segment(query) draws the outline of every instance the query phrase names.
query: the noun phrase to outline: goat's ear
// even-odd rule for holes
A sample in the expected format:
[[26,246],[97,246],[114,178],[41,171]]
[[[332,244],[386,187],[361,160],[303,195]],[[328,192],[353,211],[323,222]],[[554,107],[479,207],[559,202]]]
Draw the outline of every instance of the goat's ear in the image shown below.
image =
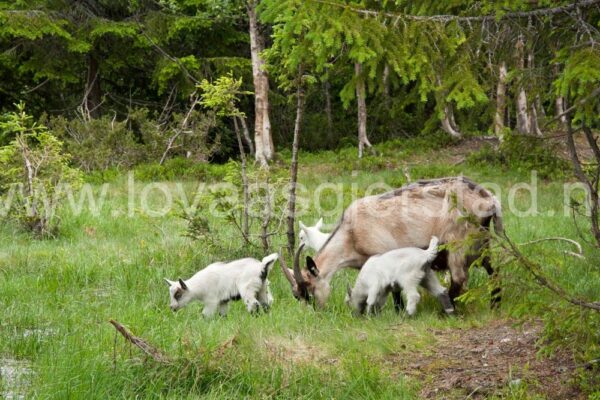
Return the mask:
[[316,228],[320,231],[323,225],[323,218],[321,217],[316,224]]
[[301,220],[300,222],[299,220],[299,226],[301,230],[305,230],[306,228],[306,227]]
[[175,282],[168,280],[170,279],[164,278],[164,281],[168,284],[166,285],[172,286]]
[[188,288],[184,281],[180,278],[179,281],[179,283],[182,289],[184,290],[188,290]]
[[316,264],[313,259],[309,256],[306,257],[306,262],[307,268],[311,275],[315,276],[313,277],[318,277],[319,273],[319,271]]

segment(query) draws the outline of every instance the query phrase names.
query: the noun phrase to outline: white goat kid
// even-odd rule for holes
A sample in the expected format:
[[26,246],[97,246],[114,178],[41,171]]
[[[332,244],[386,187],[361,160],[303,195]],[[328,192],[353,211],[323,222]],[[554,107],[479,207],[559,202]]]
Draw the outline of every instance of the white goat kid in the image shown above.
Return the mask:
[[370,257],[362,268],[357,278],[354,289],[348,288],[348,293],[345,301],[354,309],[356,314],[374,313],[380,310],[386,302],[388,294],[392,291],[400,289],[405,293],[407,305],[406,310],[408,315],[413,316],[420,298],[417,286],[422,285],[442,302],[446,314],[452,314],[454,310],[447,291],[440,283],[431,267],[431,263],[437,255],[438,238],[433,236],[429,244],[429,248],[425,250],[412,247],[396,249],[383,254]]
[[265,309],[269,308],[274,300],[269,289],[268,275],[278,257],[277,252],[264,258],[260,261],[253,258],[246,258],[226,263],[220,262],[211,264],[187,280],[172,281],[165,279],[169,286],[171,310],[176,311],[184,307],[192,301],[197,300],[204,304],[203,312],[204,317],[211,317],[218,311],[222,316],[226,315],[230,301],[242,299],[249,313],[257,312],[261,306]]
[[300,245],[304,244],[305,246],[310,248],[316,251],[320,250],[327,240],[331,234],[320,232],[323,225],[323,220],[324,219],[320,218],[316,225],[311,227],[306,227],[300,220],[299,224],[300,230],[299,237]]

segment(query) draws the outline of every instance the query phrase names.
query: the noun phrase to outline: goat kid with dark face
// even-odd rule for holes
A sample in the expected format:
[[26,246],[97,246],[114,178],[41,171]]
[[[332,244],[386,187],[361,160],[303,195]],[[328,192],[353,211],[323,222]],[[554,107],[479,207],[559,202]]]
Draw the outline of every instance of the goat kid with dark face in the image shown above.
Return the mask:
[[[449,270],[451,275],[449,295],[452,300],[459,296],[468,279],[468,271],[471,264],[482,256],[489,241],[489,232],[492,222],[497,233],[502,231],[501,207],[494,195],[479,185],[464,177],[454,177],[419,181],[383,195],[371,196],[356,200],[345,210],[339,223],[314,259],[307,257],[305,270],[301,270],[298,264],[298,253],[295,259],[293,272],[285,267],[284,272],[291,285],[294,297],[307,301],[313,296],[318,306],[324,306],[330,294],[330,282],[336,272],[345,267],[361,268],[371,256],[406,247],[426,248],[431,237],[436,235],[442,244],[448,244],[448,250],[439,253],[431,268],[437,270]],[[482,265],[490,275],[494,274],[488,257],[482,257]],[[492,294],[492,302],[496,305],[499,298],[497,289]]]
[[417,286],[422,285],[441,302],[447,314],[452,314],[454,310],[447,291],[440,283],[435,274],[431,269],[431,264],[437,255],[437,249],[438,239],[434,236],[431,240],[429,246],[426,250],[412,247],[393,250],[380,255],[370,257],[362,268],[357,278],[354,289],[349,288],[345,302],[353,308],[355,315],[378,313],[384,305],[390,292],[401,290],[406,296],[406,311],[409,316],[413,316],[420,298]]
[[192,301],[196,300],[201,302],[205,305],[202,312],[204,317],[211,317],[218,311],[223,317],[227,313],[229,302],[233,300],[243,300],[248,311],[252,313],[256,312],[261,308],[268,309],[274,301],[269,289],[268,275],[279,256],[275,253],[266,257],[261,261],[251,258],[247,258],[226,263],[220,262],[211,264],[184,282],[181,278],[177,281],[165,280],[169,286],[170,300],[170,309],[176,311],[184,307]]

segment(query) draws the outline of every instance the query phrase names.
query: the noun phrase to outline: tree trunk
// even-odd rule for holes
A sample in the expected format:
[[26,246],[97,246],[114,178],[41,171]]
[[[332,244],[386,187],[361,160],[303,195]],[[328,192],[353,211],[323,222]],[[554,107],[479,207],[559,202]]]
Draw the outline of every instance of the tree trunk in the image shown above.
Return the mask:
[[372,146],[367,137],[367,120],[366,97],[366,91],[364,79],[362,75],[362,65],[359,63],[355,63],[356,87],[356,91],[358,115],[358,154],[359,158],[362,158],[365,146],[370,148]]
[[566,129],[567,121],[566,115],[564,115],[565,110],[564,103],[564,97],[562,96],[558,96],[555,100],[555,114],[559,117],[560,125],[562,129]]
[[242,126],[242,130],[246,144],[247,144],[250,151],[250,155],[253,155],[255,152],[254,145],[251,139],[249,130],[246,119],[244,116],[240,116],[239,119]]
[[288,250],[290,254],[294,254],[295,240],[295,219],[296,197],[297,176],[298,166],[298,155],[299,141],[304,110],[305,96],[302,78],[302,68],[299,73],[297,92],[297,97],[296,118],[295,122],[290,173],[290,184],[288,204],[287,227]]
[[[540,128],[538,123],[537,104],[539,101],[539,94],[535,99],[535,100],[530,102],[530,112],[529,116],[530,120],[529,127],[530,125],[530,133],[539,136],[543,136]],[[531,70],[534,68],[534,54],[531,48],[528,53],[528,69]]]
[[[522,78],[518,88],[516,107],[517,120],[516,127],[521,134],[530,134],[531,132],[530,118],[528,112],[527,95],[525,91]],[[525,70],[524,48],[524,41],[522,36],[519,36],[516,46],[517,67],[521,73]]]
[[503,130],[505,126],[504,122],[506,113],[506,89],[507,71],[506,62],[503,61],[499,67],[499,77],[497,86],[496,101],[496,111],[494,119],[494,132],[496,136],[501,137],[503,136]]
[[443,130],[452,136],[456,138],[462,138],[462,133],[458,129],[454,120],[453,108],[451,104],[448,103],[444,105],[443,113],[444,115],[441,122]]
[[239,149],[240,153],[241,163],[241,172],[243,195],[244,205],[243,203],[242,219],[241,228],[243,237],[247,244],[249,244],[249,208],[250,204],[249,191],[249,187],[247,173],[246,169],[247,165],[246,157],[239,126],[238,127],[237,117],[234,117],[233,122]]
[[389,76],[390,72],[389,65],[385,64],[383,71],[382,81],[383,85],[383,92],[384,100],[386,107],[390,108],[390,91]]
[[102,93],[100,85],[100,74],[98,61],[93,54],[88,54],[88,67],[85,91],[84,97],[82,105],[87,118],[96,118],[100,116],[100,107],[102,100]]
[[260,54],[264,48],[264,43],[259,31],[258,23],[256,13],[256,0],[249,0],[247,4],[247,10],[249,21],[250,44],[254,87],[255,95],[255,159],[263,166],[267,166],[269,161],[274,157],[274,147],[271,134],[271,126],[269,116],[269,101],[268,96],[269,88],[268,75],[264,68],[264,61]]
[[327,118],[328,130],[328,134],[331,135],[332,133],[333,128],[332,115],[332,107],[330,89],[330,85],[329,81],[325,81],[324,83],[325,105],[325,109]]

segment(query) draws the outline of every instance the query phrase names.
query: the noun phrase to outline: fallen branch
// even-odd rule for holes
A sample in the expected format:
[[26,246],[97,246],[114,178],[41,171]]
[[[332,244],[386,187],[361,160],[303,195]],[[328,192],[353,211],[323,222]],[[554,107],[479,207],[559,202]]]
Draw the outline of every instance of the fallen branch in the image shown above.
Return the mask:
[[109,322],[113,325],[118,332],[128,341],[143,351],[147,355],[153,358],[156,362],[163,363],[167,363],[171,360],[160,350],[154,347],[142,338],[135,336],[123,326],[123,325],[116,321],[111,319]]

